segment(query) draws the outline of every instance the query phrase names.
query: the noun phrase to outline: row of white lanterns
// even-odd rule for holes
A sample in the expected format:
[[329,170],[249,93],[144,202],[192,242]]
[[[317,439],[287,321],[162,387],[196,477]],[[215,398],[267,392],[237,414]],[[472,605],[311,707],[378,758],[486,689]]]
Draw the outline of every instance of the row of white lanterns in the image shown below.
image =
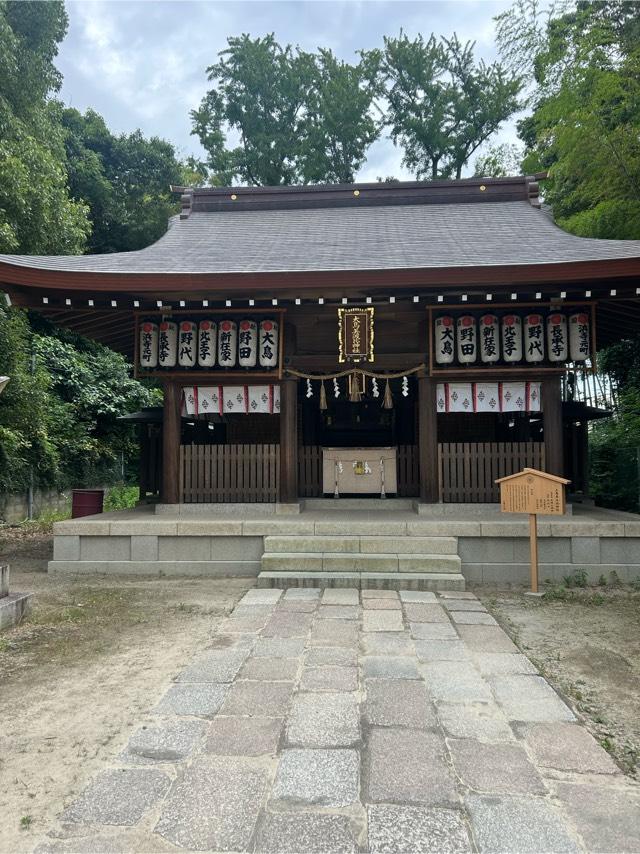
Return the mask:
[[274,368],[278,365],[279,323],[272,319],[256,320],[249,318],[238,321],[230,319],[215,320],[203,319],[197,322],[190,320],[163,320],[158,323],[152,320],[143,320],[140,325],[139,350],[139,363],[142,368],[211,368],[217,365],[222,368],[257,368]]
[[455,318],[449,315],[439,316],[434,320],[434,344],[435,360],[438,365],[450,365],[456,361],[461,364],[471,364],[479,360],[485,364],[493,364],[501,360],[507,363],[540,363],[546,360],[552,363],[581,362],[590,358],[590,328],[589,315],[584,311],[579,311],[567,316],[559,311],[552,311],[545,319],[541,314],[531,312],[523,318],[515,314],[505,314],[501,318],[491,313],[481,315],[478,319],[472,315],[465,315]]

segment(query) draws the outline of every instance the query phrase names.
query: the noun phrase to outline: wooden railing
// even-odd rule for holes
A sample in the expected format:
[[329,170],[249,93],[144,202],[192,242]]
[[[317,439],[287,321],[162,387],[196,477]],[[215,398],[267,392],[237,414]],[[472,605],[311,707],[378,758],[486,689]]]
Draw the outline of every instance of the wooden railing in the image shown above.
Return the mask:
[[180,470],[182,499],[184,503],[276,502],[278,495],[279,467],[279,444],[229,444],[225,445],[185,445],[181,447]]
[[516,442],[505,443],[494,442],[490,443],[439,443],[439,462],[441,501],[449,503],[462,503],[497,502],[499,498],[499,490],[495,483],[496,479],[520,471],[524,466],[544,470],[544,443]]
[[298,447],[298,488],[300,497],[310,498],[322,496],[322,450],[321,446],[303,445]]
[[[278,501],[279,467],[279,444],[231,444],[227,445],[187,445],[181,447],[180,470],[182,500],[186,503],[273,502]],[[439,443],[439,476],[441,501],[451,503],[498,502],[498,490],[494,483],[496,479],[528,467],[544,469],[544,443],[493,443]],[[298,468],[299,496],[308,498],[322,496],[322,449],[318,446],[300,446],[298,450]],[[397,448],[398,496],[416,498],[419,494],[419,473],[418,448],[414,445],[402,445]]]

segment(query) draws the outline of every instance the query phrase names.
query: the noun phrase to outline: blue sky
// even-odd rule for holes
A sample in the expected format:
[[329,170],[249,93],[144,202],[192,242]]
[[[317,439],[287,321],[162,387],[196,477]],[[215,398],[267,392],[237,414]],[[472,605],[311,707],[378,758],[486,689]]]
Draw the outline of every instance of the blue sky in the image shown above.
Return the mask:
[[[450,35],[455,31],[462,40],[476,40],[476,55],[490,61],[496,58],[493,17],[512,4],[501,0],[459,0],[423,2],[360,2],[356,0],[317,2],[202,2],[164,0],[67,0],[69,30],[56,62],[65,79],[61,95],[65,103],[81,110],[91,107],[103,115],[113,132],[130,132],[139,127],[145,135],[158,135],[171,141],[181,155],[202,153],[197,138],[190,135],[189,111],[198,105],[207,88],[205,68],[214,62],[228,36],[248,32],[254,37],[273,31],[280,42],[298,44],[303,48],[330,47],[339,57],[353,61],[356,49],[381,46],[383,35],[397,35],[401,27],[409,34]],[[367,161],[357,178],[372,181],[378,176],[412,177],[401,165],[401,152],[384,138],[371,147]],[[514,122],[509,122],[493,141],[515,142]]]

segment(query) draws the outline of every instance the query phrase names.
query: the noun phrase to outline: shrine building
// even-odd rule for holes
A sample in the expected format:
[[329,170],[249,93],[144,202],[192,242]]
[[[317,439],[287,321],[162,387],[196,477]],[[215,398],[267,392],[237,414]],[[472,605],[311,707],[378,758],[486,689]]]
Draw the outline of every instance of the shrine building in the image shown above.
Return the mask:
[[[136,376],[156,379],[164,389],[164,408],[125,416],[139,424],[141,506],[128,514],[83,519],[57,525],[53,570],[181,572],[262,572],[265,585],[298,568],[299,583],[332,583],[331,572],[352,574],[356,584],[393,575],[429,588],[429,573],[483,581],[494,557],[472,559],[478,541],[509,536],[503,575],[515,581],[527,560],[519,556],[520,520],[501,518],[497,480],[529,467],[569,479],[567,533],[542,533],[542,565],[551,577],[578,563],[637,572],[640,518],[592,508],[589,498],[588,441],[590,421],[609,416],[616,390],[596,370],[596,350],[640,330],[640,241],[588,240],[563,232],[540,204],[538,177],[287,187],[179,189],[182,209],[156,244],[135,252],[60,257],[0,256],[0,287],[14,304],[37,310],[55,323],[107,345],[132,361]],[[596,523],[614,532],[607,547],[583,554],[573,540],[599,539]],[[429,564],[437,545],[450,550]],[[435,536],[454,542],[428,543]],[[383,538],[365,547],[368,536]]]

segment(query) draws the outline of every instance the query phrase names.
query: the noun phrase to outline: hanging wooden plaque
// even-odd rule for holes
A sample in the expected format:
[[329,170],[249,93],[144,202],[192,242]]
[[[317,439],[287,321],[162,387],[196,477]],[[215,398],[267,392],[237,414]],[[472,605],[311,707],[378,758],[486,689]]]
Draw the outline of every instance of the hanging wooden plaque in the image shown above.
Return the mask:
[[338,308],[338,329],[339,363],[350,362],[374,362],[374,306],[364,308]]

